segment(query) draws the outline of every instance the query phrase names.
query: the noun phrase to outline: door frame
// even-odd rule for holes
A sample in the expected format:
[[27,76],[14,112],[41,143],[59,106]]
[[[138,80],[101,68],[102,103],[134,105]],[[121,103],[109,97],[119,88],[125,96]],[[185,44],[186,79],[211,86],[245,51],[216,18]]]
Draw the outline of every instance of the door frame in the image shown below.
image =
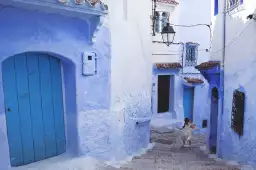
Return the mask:
[[152,110],[154,115],[157,115],[158,113],[158,76],[167,75],[165,76],[170,76],[170,82],[169,105],[169,111],[167,112],[174,113],[175,111],[175,107],[174,109],[175,103],[175,87],[174,89],[175,83],[175,74],[171,73],[159,73],[154,75],[153,74],[152,96]]
[[169,75],[158,75],[158,82],[157,83],[159,88],[159,78],[161,76],[168,76],[169,82],[169,87],[168,92],[169,90],[168,99],[168,110],[165,112],[159,112],[159,89],[158,87],[157,90],[157,97],[158,95],[157,100],[157,114],[162,114],[163,113],[170,112],[171,105],[170,107],[171,97],[170,99],[171,95],[171,76]]

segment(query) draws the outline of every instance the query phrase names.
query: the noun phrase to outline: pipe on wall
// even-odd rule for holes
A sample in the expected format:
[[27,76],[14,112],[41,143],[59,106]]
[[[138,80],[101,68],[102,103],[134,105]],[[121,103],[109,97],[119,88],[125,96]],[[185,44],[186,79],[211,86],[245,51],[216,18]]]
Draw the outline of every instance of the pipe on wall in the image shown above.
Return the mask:
[[[221,125],[219,126],[222,130],[223,123],[222,125],[222,116],[224,112],[224,104],[225,88],[225,79],[224,81],[225,73],[225,63],[226,47],[226,6],[227,4],[226,0],[224,0],[223,5],[224,3],[223,12],[223,35],[222,39],[223,45],[222,55],[221,66],[221,74],[220,79],[221,77],[220,86],[222,92],[221,105],[221,114],[219,114],[221,118],[219,119],[217,119],[221,122],[217,124]],[[220,152],[220,145],[218,151],[218,156],[221,157],[222,157],[222,154]],[[219,135],[219,145],[221,140],[221,135]]]

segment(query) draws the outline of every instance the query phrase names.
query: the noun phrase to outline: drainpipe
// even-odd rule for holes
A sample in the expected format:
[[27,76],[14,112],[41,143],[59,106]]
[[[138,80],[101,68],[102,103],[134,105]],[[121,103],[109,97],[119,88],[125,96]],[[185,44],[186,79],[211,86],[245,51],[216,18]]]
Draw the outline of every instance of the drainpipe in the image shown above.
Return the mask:
[[223,49],[221,65],[222,77],[221,85],[223,93],[222,104],[222,115],[224,111],[224,72],[225,74],[224,70],[225,66],[224,68],[225,61],[226,45],[226,1],[224,0],[223,17]]
[[[221,85],[222,92],[221,109],[221,113],[220,117],[221,116],[220,126],[222,129],[222,116],[224,112],[224,99],[225,91],[224,86],[225,88],[224,84],[225,86],[224,82],[225,82],[224,78],[225,72],[224,73],[225,69],[225,62],[226,46],[226,0],[224,0],[223,15],[223,49],[222,53],[221,68],[221,83],[220,81]],[[220,143],[221,139],[220,141],[219,139],[219,145]],[[218,154],[220,156],[221,156],[219,152]],[[219,137],[221,138],[221,134]],[[220,152],[220,148],[219,146],[219,150]]]

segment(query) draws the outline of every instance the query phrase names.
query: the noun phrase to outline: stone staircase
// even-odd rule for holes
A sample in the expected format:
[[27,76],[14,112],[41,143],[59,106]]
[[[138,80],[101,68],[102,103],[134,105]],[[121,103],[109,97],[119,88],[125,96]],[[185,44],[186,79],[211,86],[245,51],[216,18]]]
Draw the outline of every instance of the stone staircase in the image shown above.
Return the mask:
[[[217,160],[209,158],[208,154],[203,151],[203,150],[199,148],[205,145],[204,135],[200,134],[194,135],[191,146],[186,148],[182,147],[181,141],[179,137],[179,132],[163,133],[157,133],[155,130],[151,135],[151,141],[156,143],[153,149],[149,151],[145,154],[139,157],[134,157],[132,161],[122,166],[119,170],[241,170],[245,167],[241,165],[228,165],[225,161],[221,160]],[[112,170],[117,169],[112,167],[106,167],[106,170]]]

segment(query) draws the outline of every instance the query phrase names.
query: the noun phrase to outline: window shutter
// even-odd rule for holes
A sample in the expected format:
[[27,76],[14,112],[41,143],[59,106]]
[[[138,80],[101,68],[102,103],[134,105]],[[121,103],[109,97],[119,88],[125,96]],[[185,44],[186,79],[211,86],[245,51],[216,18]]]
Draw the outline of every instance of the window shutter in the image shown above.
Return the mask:
[[245,102],[245,95],[244,93],[237,90],[235,90],[233,94],[232,111],[232,117],[231,126],[234,131],[241,137],[243,134],[244,120]]

